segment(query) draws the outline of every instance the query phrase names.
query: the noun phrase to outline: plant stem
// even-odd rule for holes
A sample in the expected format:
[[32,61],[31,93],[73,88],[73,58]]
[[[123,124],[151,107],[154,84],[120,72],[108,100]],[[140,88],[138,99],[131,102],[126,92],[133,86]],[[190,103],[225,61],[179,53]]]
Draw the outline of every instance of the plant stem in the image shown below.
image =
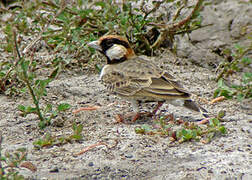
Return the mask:
[[28,88],[33,100],[34,105],[35,104],[37,112],[37,114],[39,117],[40,121],[44,121],[45,120],[40,110],[39,102],[35,95],[34,91],[31,86],[30,82],[29,82],[27,74],[24,70],[23,68],[23,70],[24,80]]
[[[40,110],[39,101],[36,97],[36,96],[32,87],[29,81],[29,79],[26,71],[24,67],[23,69],[23,65],[22,67],[21,65],[24,77],[24,81],[28,88],[33,100],[34,105],[35,103],[37,114],[39,117],[40,121],[44,121],[45,120]],[[14,40],[15,45],[15,49],[16,49],[19,60],[20,61],[22,62],[20,63],[24,63],[24,61],[20,54],[18,47],[18,45],[16,39],[16,32],[17,31],[13,30]]]
[[227,71],[228,70],[229,70],[230,65],[231,65],[239,61],[240,61],[240,59],[250,51],[252,50],[252,46],[250,46],[250,47],[243,51],[242,53],[235,57],[235,59],[229,63],[224,66],[223,69],[219,75],[217,76],[216,81],[217,83],[218,81]]

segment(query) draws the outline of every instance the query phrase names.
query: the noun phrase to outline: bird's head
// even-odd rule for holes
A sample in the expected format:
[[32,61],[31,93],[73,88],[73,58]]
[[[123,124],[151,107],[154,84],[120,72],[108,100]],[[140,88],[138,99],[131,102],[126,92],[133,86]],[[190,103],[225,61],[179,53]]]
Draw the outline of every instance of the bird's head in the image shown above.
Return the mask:
[[107,36],[102,36],[102,37],[95,41],[93,41],[87,44],[88,46],[93,48],[99,51],[107,57],[107,63],[110,64],[116,64],[124,61],[134,56],[135,54],[129,43],[127,39],[123,37],[115,35],[105,35]]

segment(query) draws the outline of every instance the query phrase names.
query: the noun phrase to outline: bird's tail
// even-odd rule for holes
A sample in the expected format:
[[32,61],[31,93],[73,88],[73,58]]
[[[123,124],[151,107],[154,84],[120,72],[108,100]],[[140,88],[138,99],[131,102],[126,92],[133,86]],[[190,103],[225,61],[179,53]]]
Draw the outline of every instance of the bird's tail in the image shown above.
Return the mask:
[[193,110],[199,112],[206,118],[210,117],[209,116],[207,110],[206,110],[202,107],[196,104],[194,101],[190,100],[184,100],[184,104],[183,105],[187,108],[191,110]]

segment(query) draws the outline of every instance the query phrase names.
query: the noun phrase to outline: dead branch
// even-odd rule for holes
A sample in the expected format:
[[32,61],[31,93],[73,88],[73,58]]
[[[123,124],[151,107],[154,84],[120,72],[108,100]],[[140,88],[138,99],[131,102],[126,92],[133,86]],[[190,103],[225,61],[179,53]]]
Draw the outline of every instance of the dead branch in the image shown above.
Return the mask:
[[[149,25],[152,25],[157,27],[161,29],[160,35],[159,36],[156,41],[155,41],[151,47],[154,48],[156,48],[160,46],[160,45],[167,36],[168,36],[172,37],[176,32],[177,30],[186,24],[187,24],[200,8],[202,3],[203,3],[203,0],[198,0],[193,9],[191,13],[184,19],[177,23],[167,24],[163,24],[149,23]],[[179,9],[175,15],[175,18],[173,18],[175,21],[176,17],[177,19],[176,14],[180,12]]]
[[150,10],[148,11],[144,9],[144,6],[146,1],[144,0],[143,0],[140,7],[141,11],[145,14],[144,17],[145,20],[148,16],[150,14],[154,12],[159,9],[160,5],[165,2],[165,0],[161,1],[155,2],[155,6]]

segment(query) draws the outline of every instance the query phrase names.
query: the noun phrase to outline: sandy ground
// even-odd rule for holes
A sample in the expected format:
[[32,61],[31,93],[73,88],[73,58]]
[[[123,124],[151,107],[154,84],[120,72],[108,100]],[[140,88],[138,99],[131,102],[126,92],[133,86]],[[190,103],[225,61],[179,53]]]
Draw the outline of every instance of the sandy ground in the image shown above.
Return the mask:
[[[37,166],[37,172],[33,173],[26,169],[21,169],[19,173],[30,179],[154,179],[242,179],[247,180],[252,179],[252,105],[251,101],[239,102],[232,100],[227,100],[213,105],[203,104],[201,105],[215,115],[220,109],[227,112],[223,123],[228,130],[228,135],[215,137],[211,143],[205,144],[198,142],[188,142],[180,144],[173,143],[167,138],[156,135],[152,136],[136,134],[134,129],[144,124],[152,124],[152,118],[145,118],[133,124],[115,124],[114,116],[118,113],[131,112],[130,104],[107,92],[98,80],[98,74],[94,74],[83,71],[78,73],[68,72],[63,73],[47,87],[48,95],[43,99],[55,104],[66,102],[72,105],[71,110],[55,119],[52,125],[43,130],[38,130],[37,126],[38,120],[36,116],[30,115],[24,118],[19,115],[17,104],[32,104],[29,97],[10,98],[0,94],[0,126],[4,139],[2,146],[3,152],[10,151],[23,147],[28,148],[28,160]],[[178,47],[180,58],[176,58],[167,51],[152,60],[183,81],[186,88],[193,93],[210,100],[217,85],[213,79],[217,76],[213,69],[199,66],[194,62],[210,62],[216,63],[222,59],[212,52],[212,48],[218,48],[230,45],[235,42],[248,43],[246,38],[232,38],[235,29],[243,23],[251,24],[252,14],[252,7],[235,1],[216,1],[215,5],[208,6],[203,13],[204,23],[214,23],[214,26],[191,33],[191,39],[197,41],[197,45],[191,45],[189,50],[187,38],[177,40],[183,44]],[[71,126],[73,121],[83,124],[83,141],[39,150],[33,148],[33,142],[48,132],[55,136],[68,135],[72,132]],[[161,108],[161,113],[174,113],[175,117],[181,117],[186,118],[190,121],[194,121],[200,118],[199,114],[188,111],[183,108],[178,108],[167,104]],[[71,111],[89,105],[101,106],[100,110],[81,112],[75,115]],[[73,156],[87,146],[98,143],[105,142],[109,147],[101,145],[79,156]],[[141,106],[145,110],[151,110],[153,104]],[[234,24],[231,25],[231,31],[225,28],[230,22],[230,18]],[[58,122],[64,122],[64,127],[57,127]]]

